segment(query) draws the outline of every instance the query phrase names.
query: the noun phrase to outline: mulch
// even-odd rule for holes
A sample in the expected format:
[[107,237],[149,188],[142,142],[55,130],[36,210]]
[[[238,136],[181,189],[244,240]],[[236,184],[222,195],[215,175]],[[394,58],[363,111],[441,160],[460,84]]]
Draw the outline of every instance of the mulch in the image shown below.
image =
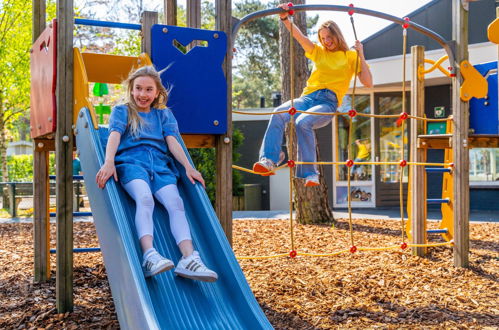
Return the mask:
[[[400,329],[411,328],[499,329],[499,223],[470,223],[470,268],[454,268],[452,248],[446,247],[431,248],[425,258],[416,257],[401,249],[382,251],[363,251],[330,257],[307,257],[240,260],[240,264],[259,303],[273,326],[278,329],[367,328]],[[34,329],[119,328],[102,258],[100,253],[74,254],[74,313],[56,314],[55,272],[47,283],[33,283],[33,224],[17,224],[0,224],[0,329]],[[281,220],[240,220],[234,222],[234,249],[237,256],[270,255],[290,252],[289,222]],[[295,230],[295,245],[298,252],[327,253],[348,249],[351,245],[348,221],[340,218],[336,225],[296,225]],[[401,243],[400,222],[388,220],[365,220],[353,221],[355,245],[365,247],[389,246]],[[76,223],[74,247],[98,246],[93,223]],[[55,257],[51,257],[52,269],[55,269]],[[55,240],[54,225],[51,237]],[[435,227],[437,223],[430,223],[430,227]],[[436,235],[435,241],[442,242]]]

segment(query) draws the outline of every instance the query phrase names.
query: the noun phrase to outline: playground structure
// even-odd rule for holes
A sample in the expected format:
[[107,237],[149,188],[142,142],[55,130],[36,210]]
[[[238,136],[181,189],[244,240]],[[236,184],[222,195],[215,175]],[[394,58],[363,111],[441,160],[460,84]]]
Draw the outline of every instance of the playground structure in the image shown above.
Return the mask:
[[[48,151],[57,151],[57,290],[57,307],[59,312],[72,310],[72,218],[71,197],[72,190],[68,184],[72,182],[70,161],[73,148],[73,127],[78,138],[84,135],[94,142],[93,147],[78,145],[89,158],[93,159],[84,171],[89,181],[102,160],[102,150],[97,150],[97,120],[91,104],[85,102],[88,98],[88,81],[116,83],[121,81],[132,67],[149,63],[148,57],[116,59],[105,56],[84,55],[72,49],[72,37],[73,23],[72,0],[58,4],[57,24],[51,25],[57,36],[57,75],[50,84],[53,105],[46,106],[54,112],[54,116],[41,117],[46,123],[40,129],[39,135],[35,135],[35,215],[35,281],[45,281],[49,275],[48,238],[48,214],[46,186],[48,179]],[[467,190],[467,146],[460,141],[468,141],[468,104],[460,99],[459,93],[455,92],[453,109],[462,109],[453,114],[454,129],[449,150],[453,157],[453,193],[455,197],[452,218],[453,227],[455,266],[465,267],[468,262],[468,230],[469,198]],[[210,119],[216,130],[210,134],[196,135],[184,135],[187,146],[217,146],[217,213],[230,243],[231,235],[231,111],[226,111],[226,128],[217,131],[221,126]],[[467,48],[464,29],[458,29],[467,14],[458,0],[456,6],[459,19],[457,30],[462,32],[455,36],[458,52],[454,53],[448,42],[418,24],[387,15],[355,7],[355,13],[369,15],[387,19],[430,36],[439,42],[447,52],[452,67],[451,74],[458,75],[460,71],[458,64],[466,59],[466,52],[460,48]],[[411,178],[412,190],[411,211],[414,254],[424,254],[426,236],[424,212],[417,206],[425,205],[421,166],[415,166]],[[215,40],[221,38],[221,31],[230,32],[230,2],[217,1],[217,27],[220,32],[208,31],[201,39],[206,39],[208,34]],[[142,27],[145,52],[151,54],[154,64],[154,47],[151,38],[157,18],[156,13],[144,13]],[[423,84],[417,79],[418,83],[412,85],[413,109],[418,109],[406,117],[421,117],[421,111],[424,107]],[[34,1],[34,39],[44,31],[44,1]],[[241,25],[259,17],[279,13],[277,8],[247,16],[238,22],[227,36],[226,45],[230,45]],[[295,6],[294,10],[331,10],[349,12],[351,7],[337,6],[302,5]],[[224,66],[227,82],[226,107],[230,108],[231,83],[230,72],[230,56],[225,56]],[[167,25],[175,25],[175,1],[166,1]],[[138,281],[137,292],[138,297],[144,288],[137,269],[130,266],[128,270],[134,282]],[[118,207],[109,201],[113,215],[103,213],[104,206],[95,207],[102,218],[122,217],[117,212]],[[411,151],[413,163],[424,163],[422,151],[413,144]],[[201,206],[194,203],[190,209],[199,207],[210,216],[210,231],[217,226],[206,205]],[[148,308],[157,304],[139,299],[147,317],[154,314]],[[156,27],[158,33],[167,34],[176,30],[173,26]],[[111,191],[107,197],[103,196],[100,200],[124,198],[119,192]],[[413,66],[420,67],[425,56],[416,55],[413,59]],[[120,61],[126,62],[116,75],[107,72],[110,67],[119,67]],[[227,254],[226,250],[219,250],[230,262],[228,267],[233,268],[235,260]],[[189,43],[180,35],[183,29],[178,29],[176,37],[183,46]],[[189,197],[203,198],[201,192],[185,191]],[[412,135],[422,131],[422,123],[415,123]],[[453,90],[460,90],[460,80],[453,78]],[[266,324],[256,310],[257,322],[264,328]],[[106,78],[92,78],[93,73],[106,73]],[[196,12],[196,7],[188,3],[188,13]],[[133,245],[120,250],[121,256],[127,255],[126,248],[133,249]],[[118,315],[127,315],[117,304]],[[118,270],[119,265],[110,266],[106,261],[108,269]],[[191,14],[189,22],[196,22],[194,18],[199,16]],[[348,164],[342,163],[333,165],[345,165],[351,168],[354,162]],[[419,48],[413,48],[413,53],[423,51]],[[88,112],[80,112],[80,108],[87,108]],[[130,214],[129,205],[123,207]],[[404,165],[417,165],[407,161]],[[98,191],[93,191],[91,195],[98,195]],[[163,281],[161,285],[168,285],[168,281]],[[73,96],[72,90],[73,81],[75,87]],[[123,278],[117,283],[126,283]],[[162,213],[157,217],[167,217]],[[430,142],[436,139],[427,137]],[[249,303],[255,309],[254,302]],[[223,240],[217,236],[217,241]],[[225,47],[225,54],[229,48]]]

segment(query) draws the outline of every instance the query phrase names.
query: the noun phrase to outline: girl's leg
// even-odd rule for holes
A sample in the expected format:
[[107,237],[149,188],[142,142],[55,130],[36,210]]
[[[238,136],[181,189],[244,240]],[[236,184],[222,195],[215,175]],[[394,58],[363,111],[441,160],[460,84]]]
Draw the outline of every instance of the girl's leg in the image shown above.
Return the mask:
[[179,194],[177,186],[174,183],[161,188],[154,195],[160,203],[164,205],[168,212],[170,220],[170,228],[172,233],[181,252],[184,257],[190,256],[194,250],[188,222],[185,213],[183,202]]
[[[290,119],[290,115],[287,113],[274,114],[272,115],[262,142],[259,155],[259,159],[265,158],[270,160],[275,164],[277,164],[279,160],[285,128]],[[298,98],[294,100],[294,107],[298,110],[306,110],[308,101],[306,97],[302,98]],[[291,105],[291,101],[287,101],[275,109],[274,112],[284,111],[289,109]]]
[[[298,160],[308,162],[316,162],[317,158],[316,151],[316,142],[315,129],[323,127],[330,123],[333,117],[326,115],[322,116],[303,113],[297,118],[296,125],[296,130],[298,150]],[[318,172],[316,164],[309,164],[305,165],[298,165],[297,170],[297,177],[304,178],[318,174]],[[329,104],[319,104],[321,105],[316,105],[306,111],[307,113],[314,112],[320,112],[329,113],[334,111],[336,107]]]
[[154,208],[154,200],[149,185],[143,180],[137,179],[129,182],[123,185],[124,188],[131,197],[135,200],[136,204],[135,225],[141,245],[143,253],[144,253],[153,247],[153,220],[152,216]]

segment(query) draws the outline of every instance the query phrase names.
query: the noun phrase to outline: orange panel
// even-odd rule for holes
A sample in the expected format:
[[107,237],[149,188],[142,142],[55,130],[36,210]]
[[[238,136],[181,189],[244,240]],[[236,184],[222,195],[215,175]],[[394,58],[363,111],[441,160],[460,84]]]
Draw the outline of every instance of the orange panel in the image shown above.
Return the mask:
[[56,124],[56,101],[55,97],[56,81],[57,49],[56,50],[57,40],[57,23],[54,19],[51,25],[45,29],[33,45],[31,55],[31,118],[30,122],[32,138],[40,137],[55,132]]
[[87,75],[88,82],[95,82],[117,84],[121,84],[128,76],[131,71],[143,65],[151,65],[148,63],[142,63],[141,59],[137,57],[122,56],[114,55],[90,53],[81,53]]

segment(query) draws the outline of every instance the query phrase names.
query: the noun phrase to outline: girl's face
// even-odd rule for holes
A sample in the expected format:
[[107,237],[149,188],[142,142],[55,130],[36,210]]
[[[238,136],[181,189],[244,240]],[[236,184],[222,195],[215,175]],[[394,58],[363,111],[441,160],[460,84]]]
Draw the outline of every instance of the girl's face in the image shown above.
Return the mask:
[[319,34],[320,40],[322,44],[326,49],[331,51],[335,50],[338,45],[337,46],[337,41],[336,37],[334,37],[328,29],[324,28],[319,31]]
[[136,104],[140,111],[148,112],[151,105],[158,96],[159,92],[155,82],[151,77],[147,76],[142,76],[136,78],[133,83],[132,96]]

